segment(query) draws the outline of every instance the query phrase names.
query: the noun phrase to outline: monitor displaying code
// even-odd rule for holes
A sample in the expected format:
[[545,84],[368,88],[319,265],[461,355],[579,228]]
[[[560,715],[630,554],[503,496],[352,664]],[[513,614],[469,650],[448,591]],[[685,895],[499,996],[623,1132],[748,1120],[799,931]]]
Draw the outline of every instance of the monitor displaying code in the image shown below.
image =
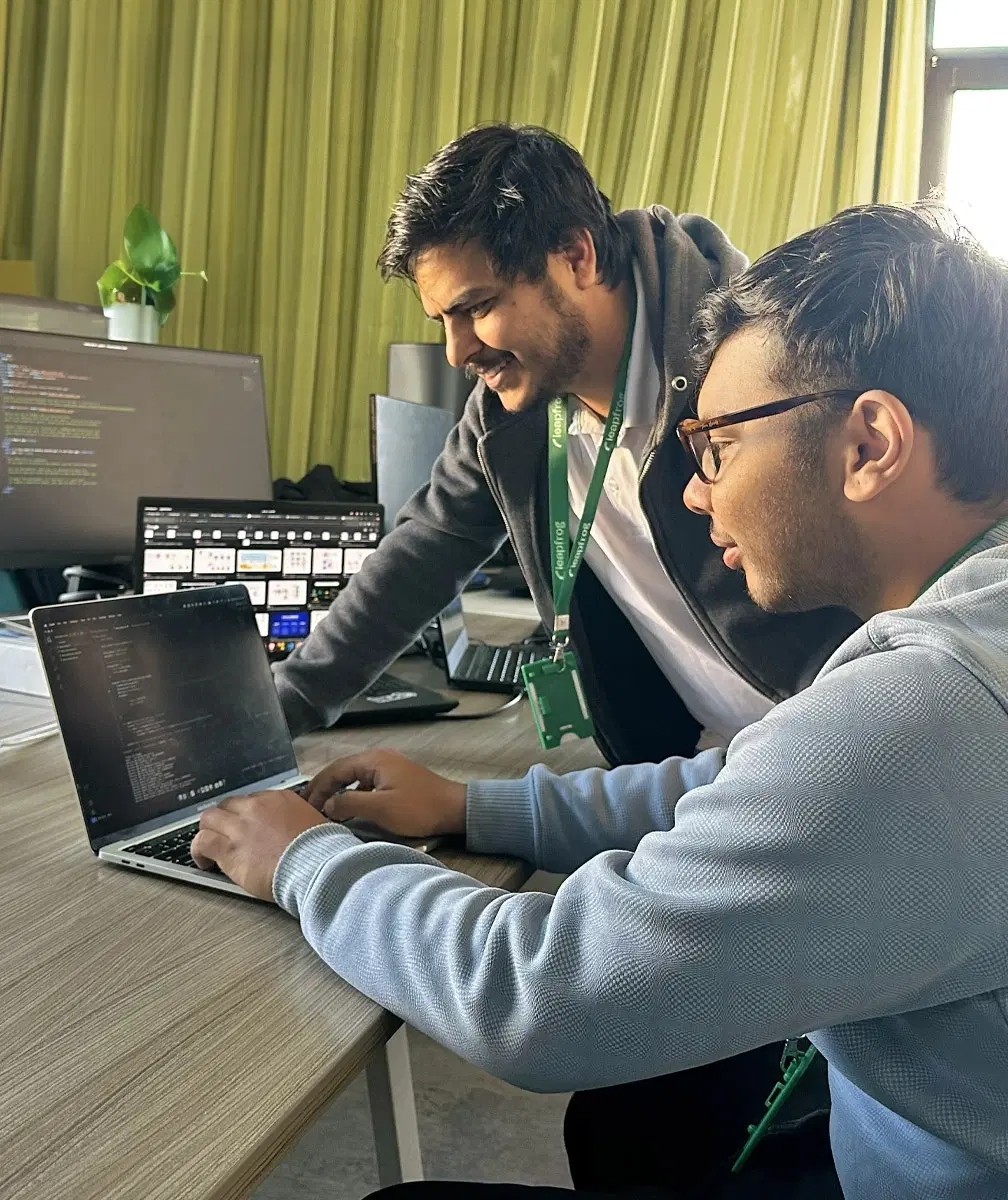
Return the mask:
[[[0,328],[0,567],[60,566],[125,560],[133,551],[137,498],[144,494],[269,498],[272,488],[268,451],[262,365],[258,356],[83,338]],[[183,571],[178,560],[166,572]]]

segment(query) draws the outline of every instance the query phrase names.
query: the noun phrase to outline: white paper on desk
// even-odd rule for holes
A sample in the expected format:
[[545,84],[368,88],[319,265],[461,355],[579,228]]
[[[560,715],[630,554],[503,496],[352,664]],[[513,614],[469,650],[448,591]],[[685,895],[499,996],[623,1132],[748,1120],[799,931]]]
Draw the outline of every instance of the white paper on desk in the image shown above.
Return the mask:
[[49,699],[49,690],[34,637],[0,630],[0,690],[13,692]]
[[44,727],[55,726],[55,712],[50,699],[11,692],[0,689],[0,745],[8,738],[15,738],[19,735]]

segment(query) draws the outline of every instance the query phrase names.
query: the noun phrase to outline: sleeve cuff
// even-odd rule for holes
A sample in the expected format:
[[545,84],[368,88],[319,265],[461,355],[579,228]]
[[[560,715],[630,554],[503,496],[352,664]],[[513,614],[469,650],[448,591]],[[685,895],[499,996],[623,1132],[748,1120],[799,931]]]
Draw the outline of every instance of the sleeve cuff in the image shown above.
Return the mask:
[[335,823],[315,825],[300,834],[287,846],[276,867],[273,882],[273,895],[276,903],[296,919],[300,919],[300,908],[313,883],[318,871],[342,851],[360,845],[359,840],[342,825]]
[[323,724],[321,717],[275,666],[274,671],[274,681],[281,703],[287,725],[292,738],[320,728]]
[[466,797],[466,848],[477,853],[500,854],[519,858],[534,864],[537,860],[534,815],[534,790],[531,772],[519,780],[479,780],[468,782]]

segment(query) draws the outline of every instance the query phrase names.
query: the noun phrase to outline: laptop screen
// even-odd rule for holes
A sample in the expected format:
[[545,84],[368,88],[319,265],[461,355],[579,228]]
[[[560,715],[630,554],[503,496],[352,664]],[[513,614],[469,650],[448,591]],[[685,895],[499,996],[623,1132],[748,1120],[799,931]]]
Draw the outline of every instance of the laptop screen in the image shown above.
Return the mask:
[[449,677],[454,675],[469,645],[468,636],[461,599],[456,597],[440,614],[439,619],[440,631]]
[[259,632],[271,660],[280,660],[296,649],[327,613],[329,607],[380,542],[382,513],[380,505],[363,503],[225,501],[143,498],[138,503],[135,588],[147,594],[196,589],[223,583],[241,583],[246,589],[255,611]]
[[92,847],[96,849],[132,827],[280,774],[297,771],[294,752],[245,589],[229,587],[58,606],[34,611],[33,622]]

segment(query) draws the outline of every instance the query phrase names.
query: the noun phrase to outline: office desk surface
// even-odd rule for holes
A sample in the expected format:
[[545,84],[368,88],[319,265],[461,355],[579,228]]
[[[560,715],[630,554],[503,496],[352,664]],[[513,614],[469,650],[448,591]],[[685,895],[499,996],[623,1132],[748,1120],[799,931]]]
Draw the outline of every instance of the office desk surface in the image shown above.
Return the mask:
[[[0,756],[0,1197],[217,1199],[245,1195],[399,1026],[399,1022],[334,975],[315,957],[289,916],[270,906],[103,865],[91,854],[59,739]],[[309,773],[336,755],[378,745],[395,746],[455,778],[518,775],[540,758],[561,770],[600,763],[592,743],[570,743],[542,757],[525,703],[515,710],[483,721],[348,729],[299,739],[299,761]],[[489,884],[513,889],[527,877],[529,868],[514,862],[445,852],[445,862]],[[0,735],[40,719],[0,692]],[[515,625],[483,617],[471,621],[477,636],[511,639]],[[428,663],[405,660],[394,669],[442,688],[443,681]],[[472,711],[495,706],[501,698],[469,693],[462,707]]]

